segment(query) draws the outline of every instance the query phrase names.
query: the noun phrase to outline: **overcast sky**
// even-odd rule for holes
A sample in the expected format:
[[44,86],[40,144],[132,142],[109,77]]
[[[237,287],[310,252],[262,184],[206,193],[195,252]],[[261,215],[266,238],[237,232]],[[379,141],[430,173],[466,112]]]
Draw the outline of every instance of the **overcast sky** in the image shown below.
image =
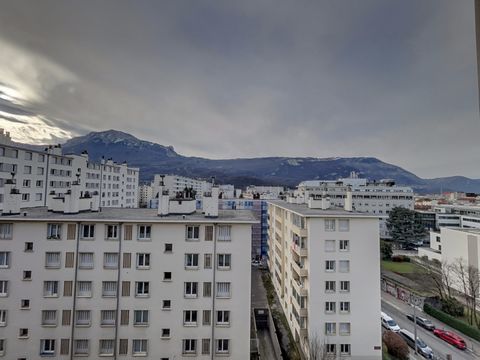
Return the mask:
[[480,178],[480,125],[477,96],[473,0],[433,0],[205,1],[84,1],[10,0],[0,4],[0,126],[11,131],[15,140],[33,143],[53,143],[91,131],[113,129],[125,131],[143,139],[173,146],[181,154],[218,158],[272,156],[374,156],[426,177],[461,175]]

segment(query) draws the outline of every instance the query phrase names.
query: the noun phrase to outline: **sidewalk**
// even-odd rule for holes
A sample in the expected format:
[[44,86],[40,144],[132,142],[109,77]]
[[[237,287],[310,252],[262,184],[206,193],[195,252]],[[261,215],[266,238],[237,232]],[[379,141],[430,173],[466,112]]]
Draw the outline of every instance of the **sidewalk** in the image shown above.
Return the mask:
[[[423,312],[423,310],[418,308],[419,314],[417,315],[425,317],[429,319],[433,322],[436,327],[444,329],[456,333],[466,340],[468,344],[472,344],[472,350],[474,354],[480,357],[480,342],[476,340],[471,338],[455,329],[454,329],[443,323],[437,319]],[[386,302],[397,309],[403,313],[407,314],[412,312],[412,308],[409,304],[394,297],[386,292],[381,293],[382,300]]]

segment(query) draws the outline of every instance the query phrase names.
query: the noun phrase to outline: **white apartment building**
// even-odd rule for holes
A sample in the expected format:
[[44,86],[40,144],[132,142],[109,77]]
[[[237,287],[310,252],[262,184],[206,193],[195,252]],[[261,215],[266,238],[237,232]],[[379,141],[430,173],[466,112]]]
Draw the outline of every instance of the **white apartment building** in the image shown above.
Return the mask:
[[218,189],[204,197],[204,212],[192,210],[190,201],[170,200],[168,194],[162,190],[159,209],[105,208],[98,212],[98,198],[75,198],[80,192],[79,185],[73,184],[71,193],[60,199],[49,199],[52,208],[34,208],[19,211],[18,196],[8,183],[10,196],[7,202],[10,211],[21,214],[0,217],[0,357],[7,359],[41,359],[45,357],[60,359],[84,358],[89,359],[130,359],[138,357],[159,360],[190,358],[201,359],[248,359],[250,352],[250,259],[251,226],[255,221],[250,211],[218,211]]
[[138,201],[139,207],[149,207],[150,202],[153,198],[153,187],[147,184],[143,184],[139,186],[138,194],[139,198]]
[[378,319],[381,311],[380,294],[380,266],[378,216],[352,211],[348,201],[347,211],[341,208],[331,208],[327,198],[310,197],[308,204],[296,204],[278,200],[268,202],[269,230],[268,264],[274,286],[287,319],[291,332],[305,354],[309,354],[309,342],[316,338],[320,346],[325,345],[326,351],[332,358],[371,359],[381,359],[381,328]]
[[0,210],[3,210],[4,191],[3,186],[5,181],[13,177],[21,194],[22,207],[29,207],[46,206],[47,196],[50,192],[65,193],[70,189],[73,182],[79,180],[83,192],[93,193],[97,191],[100,195],[100,205],[104,207],[137,207],[139,169],[130,167],[126,163],[118,164],[110,160],[103,160],[99,163],[90,162],[87,153],[79,155],[63,155],[61,146],[51,146],[44,151],[37,151],[16,146],[11,142],[8,133],[0,132]]
[[305,181],[299,184],[294,194],[299,200],[298,201],[306,203],[311,195],[319,195],[323,193],[330,197],[332,204],[336,206],[343,207],[348,189],[351,189],[353,193],[353,209],[356,211],[377,215],[380,219],[379,225],[381,238],[389,238],[389,233],[386,224],[390,210],[396,207],[402,207],[414,210],[414,194],[411,187],[395,185],[393,180],[370,181],[354,177],[343,178],[336,181],[324,180],[319,180]]
[[153,190],[153,199],[159,194],[160,188],[160,184],[163,178],[164,188],[169,191],[172,195],[178,192],[183,192],[185,188],[193,188],[199,196],[205,192],[210,191],[212,184],[204,180],[200,180],[177,175],[160,175],[158,174],[154,176],[154,180],[152,184]]
[[280,186],[261,186],[251,185],[246,188],[244,195],[245,198],[253,198],[258,196],[260,199],[273,200],[278,199],[283,192],[284,194],[285,188]]

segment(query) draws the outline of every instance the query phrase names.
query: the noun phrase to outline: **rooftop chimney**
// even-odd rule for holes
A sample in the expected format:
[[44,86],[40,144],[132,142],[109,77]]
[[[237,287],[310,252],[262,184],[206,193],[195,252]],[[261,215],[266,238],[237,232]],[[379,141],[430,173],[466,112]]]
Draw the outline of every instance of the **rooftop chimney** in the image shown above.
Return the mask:
[[347,189],[345,201],[344,206],[344,210],[349,212],[353,211],[353,203],[352,188],[349,186]]
[[158,216],[167,216],[169,213],[169,194],[168,190],[165,189],[164,180],[165,175],[160,175],[161,180],[160,181],[160,187],[158,197]]
[[205,215],[205,217],[218,217],[219,197],[219,190],[218,186],[213,185],[210,194],[206,193],[205,194],[203,198],[203,211]]

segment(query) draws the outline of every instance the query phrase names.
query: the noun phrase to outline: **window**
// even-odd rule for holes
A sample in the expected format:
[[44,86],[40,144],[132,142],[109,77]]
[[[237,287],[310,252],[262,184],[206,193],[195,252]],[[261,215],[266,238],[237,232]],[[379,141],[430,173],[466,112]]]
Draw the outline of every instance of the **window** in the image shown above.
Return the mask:
[[4,297],[8,296],[8,281],[4,280],[0,280],[0,297]]
[[212,267],[212,254],[208,253],[209,254],[204,254],[204,268],[207,269],[211,269]]
[[225,270],[230,269],[231,265],[231,254],[218,254],[217,257],[217,268],[221,270]]
[[148,310],[135,310],[134,313],[134,325],[139,326],[147,326],[149,321],[149,314]]
[[123,297],[127,297],[130,296],[130,281],[122,281],[122,295]]
[[148,297],[149,295],[149,282],[136,282],[135,285],[135,296],[138,297]]
[[84,253],[86,252],[80,252],[79,255],[79,268],[82,269],[93,269],[94,265],[94,253],[92,252]]
[[199,295],[198,294],[197,288],[198,284],[197,282],[185,282],[184,285],[184,297],[189,298],[195,298]]
[[340,302],[340,312],[345,313],[349,313],[350,311],[350,302]]
[[113,355],[114,353],[114,340],[112,339],[100,339],[99,342],[99,351],[100,355]]
[[217,229],[218,229],[218,235],[217,240],[220,241],[231,241],[231,226],[229,225],[219,225]]
[[212,295],[212,283],[210,282],[204,282],[203,285],[203,297],[211,297]]
[[27,179],[24,179],[23,182],[22,186],[26,188],[29,188],[31,185],[31,180]]
[[171,253],[173,249],[173,244],[169,243],[166,243],[164,246],[164,252],[167,253]]
[[90,326],[91,322],[91,316],[90,310],[78,310],[76,311],[75,324],[77,326]]
[[150,240],[151,238],[151,226],[149,225],[139,225],[138,228],[138,240],[143,241]]
[[202,315],[202,325],[208,326],[211,325],[211,310],[203,310]]
[[57,324],[56,314],[56,310],[43,310],[42,313],[42,326],[56,326]]
[[0,239],[12,239],[12,236],[13,224],[7,223],[1,223],[0,226]]
[[61,224],[47,224],[47,239],[60,239],[61,237]]
[[229,339],[217,339],[216,342],[216,353],[219,354],[228,354],[229,352]]
[[216,297],[219,298],[230,298],[231,296],[231,289],[230,282],[217,282],[216,285]]
[[336,309],[336,303],[334,302],[325,302],[325,313],[335,313]]
[[104,268],[107,269],[118,269],[119,255],[118,253],[104,253]]
[[131,253],[123,253],[123,268],[131,268]]
[[91,297],[92,295],[92,282],[90,281],[79,281],[77,284],[77,297]]
[[350,355],[351,353],[351,345],[349,344],[340,344],[340,354],[343,355]]
[[326,348],[326,353],[329,355],[335,355],[336,353],[336,345],[334,344],[325,344]]
[[339,243],[339,250],[342,251],[346,252],[349,251],[349,240],[340,240]]
[[350,264],[349,260],[339,260],[339,272],[341,272],[346,273],[350,271]]
[[3,251],[1,252],[0,253],[0,268],[9,268],[10,264],[10,253],[8,252]]
[[128,325],[129,323],[129,310],[121,310],[121,314],[120,325]]
[[91,224],[84,224],[82,225],[81,226],[81,238],[84,239],[93,239],[94,237],[94,235],[95,225]]
[[132,349],[132,355],[141,355],[146,356],[148,352],[147,347],[147,340],[145,339],[135,339],[133,340]]
[[163,282],[164,281],[171,281],[172,279],[172,273],[170,272],[164,272]]
[[220,326],[225,326],[230,324],[230,311],[226,310],[220,310],[222,311],[217,311],[216,324]]
[[196,339],[184,339],[182,342],[182,353],[185,354],[196,354]]
[[69,297],[67,296],[72,296],[73,286],[73,281],[64,281],[63,292],[63,296]]
[[198,269],[198,254],[185,254],[185,268],[190,269]]
[[67,240],[75,240],[76,238],[76,224],[68,224],[67,227]]
[[326,281],[325,284],[325,291],[328,292],[335,292],[335,287],[336,289],[335,282],[336,281]]
[[29,201],[30,195],[31,194],[25,193],[23,194],[22,195],[22,201]]
[[205,226],[205,241],[213,241],[213,227],[214,226],[209,225]]
[[70,346],[70,339],[61,339],[60,348],[60,354],[63,355],[67,355],[69,354]]
[[37,188],[43,187],[43,181],[41,180],[36,180],[35,184]]
[[326,260],[325,263],[325,271],[330,272],[334,272],[335,270],[335,261],[333,260]]
[[7,340],[3,339],[0,339],[0,356],[4,356],[5,352],[5,341]]
[[137,268],[142,269],[146,269],[150,268],[150,254],[146,253],[137,253]]
[[161,338],[165,339],[170,338],[170,329],[168,328],[162,328],[161,333]]
[[51,356],[55,355],[55,340],[53,339],[43,339],[41,340],[40,351],[40,355],[44,355]]
[[342,335],[350,335],[350,323],[339,323],[339,334]]
[[33,242],[25,242],[25,244],[24,251],[27,252],[32,252],[33,250]]
[[210,339],[206,338],[208,339],[202,339],[202,355],[209,355],[210,353]]
[[18,337],[21,338],[28,338],[29,334],[28,328],[20,328],[19,331],[19,333]]
[[22,299],[21,302],[21,309],[29,309],[30,307],[30,300],[28,299]]
[[118,239],[118,225],[107,225],[106,228],[106,239],[110,240],[117,239]]
[[101,325],[104,326],[114,326],[116,322],[116,311],[114,310],[101,310]]
[[336,333],[336,323],[328,322],[326,323],[325,324],[325,334],[328,335],[335,335]]
[[30,152],[25,152],[25,160],[32,160],[32,153]]
[[171,308],[171,300],[163,300],[162,303],[162,309],[165,310],[170,310]]
[[113,281],[103,281],[102,284],[102,296],[105,297],[116,297],[117,293],[117,282]]
[[335,240],[325,240],[325,252],[335,252]]
[[7,310],[0,310],[0,327],[5,327],[7,324]]
[[119,342],[119,354],[122,355],[127,355],[128,351],[128,339],[120,339]]
[[58,281],[44,281],[44,289],[43,293],[44,297],[58,297]]
[[345,292],[349,292],[350,290],[350,282],[348,281],[340,281],[340,291]]
[[335,231],[335,220],[333,219],[325,219],[324,221],[325,227],[325,231]]
[[349,219],[339,219],[339,231],[344,232],[348,232],[349,230]]
[[35,201],[41,201],[43,196],[43,194],[41,193],[36,193],[35,196]]
[[187,226],[186,229],[186,240],[189,241],[198,241],[199,239],[199,226]]
[[75,340],[74,354],[77,355],[88,355],[89,351],[89,340],[85,339],[79,339]]
[[61,265],[60,252],[46,252],[46,256],[45,265],[46,268],[60,268]]
[[197,310],[185,310],[184,313],[184,326],[196,326],[197,324]]
[[32,168],[33,167],[26,165],[28,166],[24,166],[24,174],[31,174]]
[[37,167],[37,175],[43,175],[44,173],[44,168],[42,167]]

